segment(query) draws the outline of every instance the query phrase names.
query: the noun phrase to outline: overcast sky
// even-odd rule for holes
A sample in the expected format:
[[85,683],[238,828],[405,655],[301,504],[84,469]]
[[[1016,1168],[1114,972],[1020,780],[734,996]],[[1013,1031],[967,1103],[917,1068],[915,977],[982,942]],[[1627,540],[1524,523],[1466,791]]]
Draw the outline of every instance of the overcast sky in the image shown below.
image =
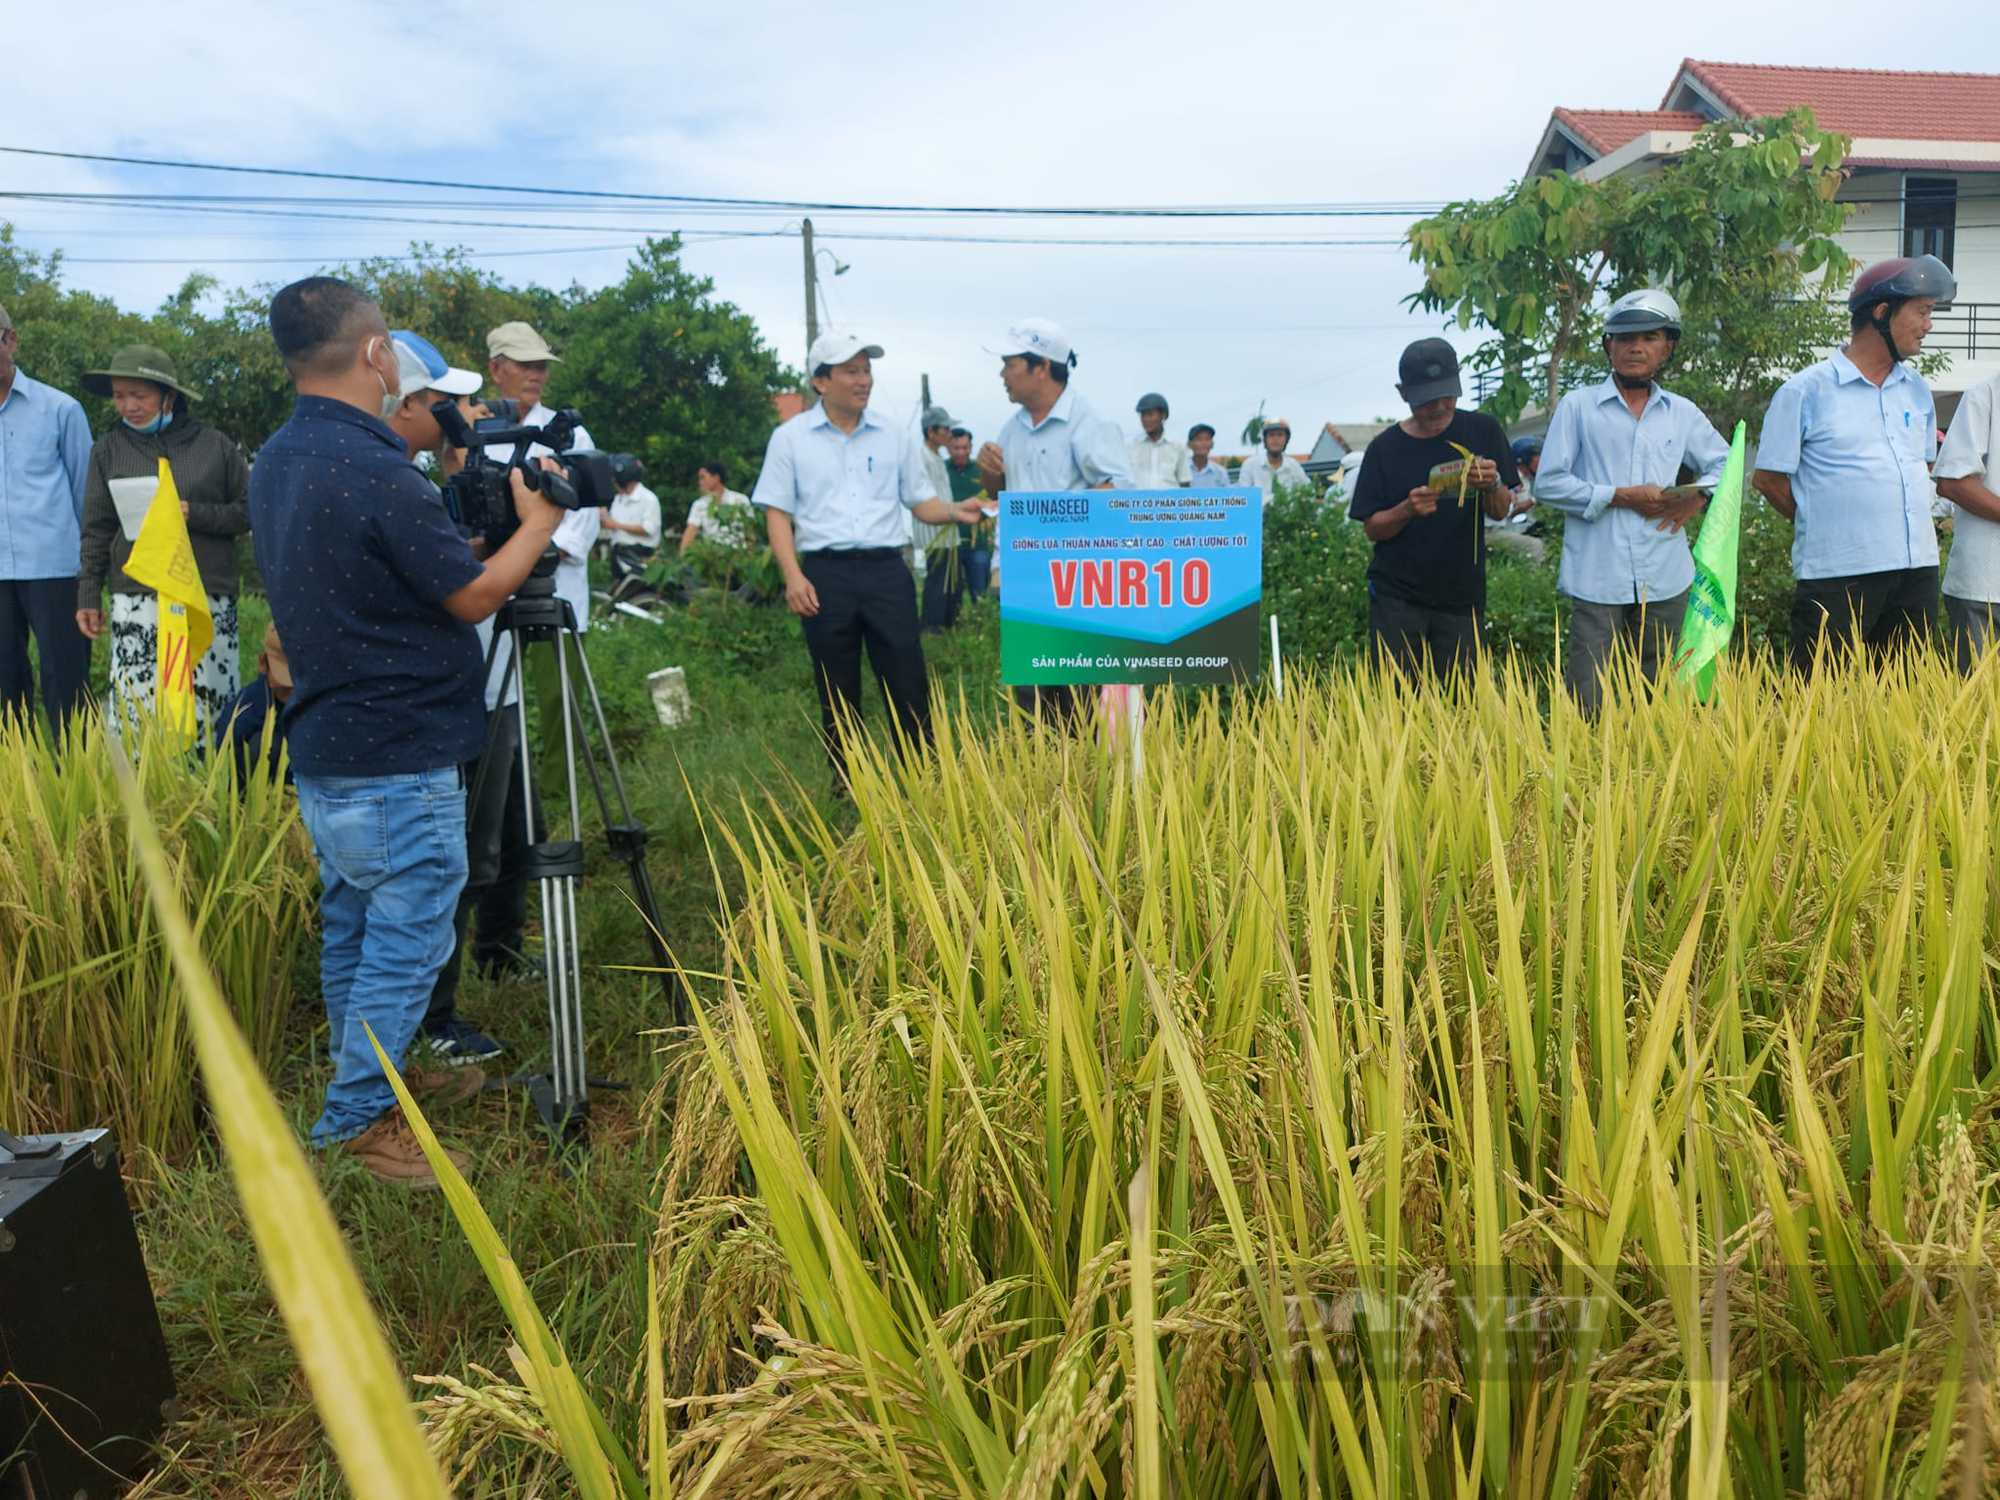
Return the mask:
[[[1247,8],[1173,3],[1053,7],[1032,23],[1020,7],[883,1],[842,10],[782,5],[353,4],[333,10],[186,1],[169,9],[119,4],[36,8],[36,46],[10,68],[0,145],[506,184],[822,201],[1033,206],[1436,202],[1495,193],[1521,174],[1554,106],[1655,108],[1684,55],[1726,61],[2000,71],[2000,24],[1981,0],[1766,7],[1702,0],[1637,10],[1564,1],[1352,8],[1277,0]],[[1074,386],[1136,431],[1131,405],[1145,389],[1168,395],[1175,429],[1210,420],[1229,445],[1261,399],[1308,444],[1321,423],[1395,413],[1395,359],[1404,342],[1438,329],[1402,309],[1417,274],[1394,242],[1304,249],[906,243],[851,236],[889,231],[1089,238],[1328,238],[1395,242],[1408,219],[884,221],[814,213],[819,243],[852,269],[835,278],[822,260],[832,322],[878,338],[877,407],[903,420],[927,371],[936,397],[987,437],[1008,411],[986,345],[1015,317],[1047,315],[1070,329],[1080,358]],[[194,216],[28,203],[0,204],[26,246],[68,253],[67,280],[144,311],[202,266],[230,285],[291,279],[326,261],[405,251],[412,237],[505,254],[479,261],[510,280],[599,285],[621,274],[625,250],[646,228],[773,230],[796,226],[796,213],[692,214],[667,207],[352,208],[414,217],[535,220],[519,229]],[[797,237],[690,240],[684,260],[750,313],[789,363],[804,362],[802,259]],[[437,193],[0,156],[0,190],[441,198]]]

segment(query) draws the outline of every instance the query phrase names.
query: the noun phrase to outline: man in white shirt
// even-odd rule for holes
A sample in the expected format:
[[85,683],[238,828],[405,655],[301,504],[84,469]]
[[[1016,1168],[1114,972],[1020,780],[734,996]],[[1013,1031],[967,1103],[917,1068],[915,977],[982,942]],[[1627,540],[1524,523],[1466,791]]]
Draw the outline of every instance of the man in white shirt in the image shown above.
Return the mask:
[[1957,507],[1952,546],[1941,585],[1959,670],[1969,674],[1982,652],[2000,643],[2000,375],[1977,383],[1963,394],[1932,472],[1938,494]]
[[1142,395],[1135,407],[1143,433],[1130,444],[1130,463],[1135,488],[1152,489],[1188,486],[1191,482],[1191,465],[1187,449],[1167,438],[1164,428],[1170,409],[1164,395],[1154,392]]
[[643,484],[643,463],[631,453],[614,455],[611,463],[618,494],[602,519],[602,529],[612,536],[609,549],[614,598],[627,579],[639,577],[657,552],[661,541],[661,508],[658,496]]
[[[488,378],[501,397],[518,405],[517,426],[545,427],[557,413],[542,400],[554,365],[563,361],[527,322],[502,323],[487,334]],[[525,953],[526,882],[519,873],[496,880],[479,899],[474,920],[473,960],[487,977],[535,977],[540,969]],[[552,582],[556,596],[568,602],[579,634],[588,629],[588,553],[599,535],[602,511],[592,507],[565,513],[550,542],[559,555]],[[552,648],[527,652],[523,671],[536,706],[542,752],[536,773],[546,784],[562,741],[560,679]],[[519,870],[519,851],[526,846],[525,801],[518,754],[509,754],[501,866]],[[512,651],[504,638],[495,655],[485,690],[489,715],[514,702]],[[576,451],[596,447],[586,428],[576,428],[571,446]],[[488,458],[504,462],[512,457],[512,447],[494,444],[486,449]],[[528,449],[529,462],[552,453],[539,442]],[[491,620],[481,630],[481,649],[491,649]]]
[[[1128,450],[1114,422],[1097,414],[1085,398],[1069,389],[1070,374],[1077,362],[1066,331],[1049,319],[1024,319],[1010,327],[988,353],[1000,355],[1003,388],[1018,408],[1003,425],[997,442],[987,442],[977,456],[986,492],[997,497],[1006,489],[1041,492],[1133,487]],[[1016,687],[1015,702],[1037,713],[1046,712],[1061,722],[1074,722],[1079,708],[1074,686]]]
[[690,508],[679,546],[682,553],[699,538],[727,546],[746,546],[748,542],[737,519],[721,513],[721,507],[741,507],[746,510],[751,506],[750,497],[727,487],[725,466],[721,460],[711,460],[697,468],[698,495]]
[[1305,487],[1309,481],[1301,465],[1285,452],[1291,437],[1290,423],[1281,417],[1266,421],[1261,433],[1263,450],[1246,459],[1240,467],[1237,482],[1243,485],[1255,485],[1266,500],[1272,498],[1276,486]]
[[1188,451],[1190,458],[1188,484],[1197,488],[1230,486],[1232,481],[1225,465],[1212,461],[1211,457],[1215,439],[1215,429],[1207,423],[1196,423],[1188,432]]
[[[489,377],[503,398],[519,403],[519,425],[541,427],[554,419],[556,412],[541,402],[552,364],[562,362],[540,335],[526,322],[509,322],[488,333]],[[594,506],[567,512],[551,543],[560,554],[554,577],[555,594],[570,604],[579,633],[589,629],[588,556],[600,533],[602,512]],[[577,451],[596,447],[587,429],[578,426],[571,447]],[[542,444],[535,444],[527,451],[530,461],[552,452]],[[511,456],[511,448],[488,448],[489,456],[502,461]]]
[[807,369],[820,402],[773,432],[752,500],[765,514],[771,547],[785,580],[787,605],[799,616],[814,673],[837,794],[846,790],[845,735],[861,722],[861,657],[864,647],[886,694],[905,748],[929,742],[929,698],[912,575],[902,556],[911,517],[935,526],[976,520],[982,513],[976,502],[953,503],[937,496],[913,437],[871,415],[872,360],[883,356],[882,347],[851,334],[829,331],[813,342]]

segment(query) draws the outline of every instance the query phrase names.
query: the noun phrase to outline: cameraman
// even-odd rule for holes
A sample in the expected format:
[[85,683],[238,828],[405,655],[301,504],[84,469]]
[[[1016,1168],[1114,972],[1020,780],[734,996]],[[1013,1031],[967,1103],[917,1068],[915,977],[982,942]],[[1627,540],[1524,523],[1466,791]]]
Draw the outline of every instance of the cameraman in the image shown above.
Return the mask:
[[[518,404],[517,426],[546,427],[558,413],[541,402],[553,365],[562,362],[542,337],[526,322],[509,322],[488,333],[489,376],[502,398]],[[579,634],[589,629],[588,557],[600,534],[603,512],[593,506],[565,512],[553,539],[560,556],[554,578],[555,594],[570,604]],[[571,451],[594,449],[594,443],[587,429],[579,425],[574,431]],[[511,457],[512,448],[497,446],[488,449],[488,456],[500,461]],[[529,459],[547,456],[551,450],[540,443],[528,448]]]
[[[514,320],[492,329],[487,335],[488,379],[501,398],[518,406],[513,425],[545,428],[558,414],[541,400],[554,365],[563,361],[528,323]],[[527,889],[525,876],[506,874],[480,895],[474,923],[473,958],[481,973],[492,979],[537,978],[541,968],[525,952]],[[569,603],[580,636],[589,626],[588,554],[599,536],[602,511],[586,508],[564,513],[551,542],[559,554],[553,580],[555,595]],[[548,758],[562,746],[560,683],[552,646],[527,653],[524,676],[535,701],[541,754],[535,763],[539,779],[548,778]],[[514,814],[526,802],[517,755],[509,757],[505,794],[508,811],[502,826],[502,867],[517,870],[527,842],[523,818]],[[511,684],[512,650],[503,640],[487,690],[488,709],[498,708],[503,684]],[[595,448],[588,430],[579,425],[573,433],[572,451]],[[486,457],[503,462],[513,455],[510,445],[489,446]],[[545,458],[551,450],[540,443],[527,449],[528,458]]]
[[292,418],[263,446],[249,482],[255,550],[295,680],[285,719],[303,819],[318,851],[322,881],[322,986],[334,1073],[311,1137],[316,1146],[338,1145],[380,1179],[429,1188],[438,1185],[377,1064],[364,1022],[399,1066],[419,1027],[436,975],[451,951],[454,910],[468,871],[462,765],[479,753],[484,737],[480,656],[472,623],[489,615],[519,587],[553,535],[561,513],[514,474],[510,481],[521,530],[483,564],[478,561],[384,419],[402,406],[400,364],[379,306],[344,281],[317,275],[284,287],[271,302],[269,327],[299,396]]

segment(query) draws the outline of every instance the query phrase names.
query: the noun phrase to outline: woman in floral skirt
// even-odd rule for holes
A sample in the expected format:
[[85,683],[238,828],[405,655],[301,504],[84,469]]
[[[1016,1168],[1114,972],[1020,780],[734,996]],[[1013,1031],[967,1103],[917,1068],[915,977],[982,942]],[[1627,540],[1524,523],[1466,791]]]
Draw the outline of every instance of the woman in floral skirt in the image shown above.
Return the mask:
[[157,484],[160,458],[168,460],[213,619],[214,639],[193,673],[197,713],[212,723],[240,690],[237,537],[249,529],[247,502],[248,466],[238,443],[190,415],[191,393],[181,385],[173,362],[160,349],[137,345],[119,351],[108,368],[85,373],[85,388],[110,399],[120,418],[94,444],[86,482],[77,624],[93,641],[107,630],[102,594],[109,588],[111,719],[115,729],[130,715],[153,711],[159,604],[154,591],[133,581],[123,569]]

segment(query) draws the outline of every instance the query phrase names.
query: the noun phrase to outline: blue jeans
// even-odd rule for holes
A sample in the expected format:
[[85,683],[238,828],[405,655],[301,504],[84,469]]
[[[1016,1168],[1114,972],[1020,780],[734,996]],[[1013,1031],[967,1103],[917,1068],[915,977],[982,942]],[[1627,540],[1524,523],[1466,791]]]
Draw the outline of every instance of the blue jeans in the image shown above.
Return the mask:
[[329,1021],[333,1075],[322,1114],[310,1131],[314,1145],[330,1145],[356,1136],[396,1104],[369,1040],[368,1027],[399,1067],[421,1023],[438,973],[454,951],[454,912],[467,876],[465,792],[457,766],[418,773],[373,777],[296,776],[302,816],[318,854],[322,884],[322,991]]

